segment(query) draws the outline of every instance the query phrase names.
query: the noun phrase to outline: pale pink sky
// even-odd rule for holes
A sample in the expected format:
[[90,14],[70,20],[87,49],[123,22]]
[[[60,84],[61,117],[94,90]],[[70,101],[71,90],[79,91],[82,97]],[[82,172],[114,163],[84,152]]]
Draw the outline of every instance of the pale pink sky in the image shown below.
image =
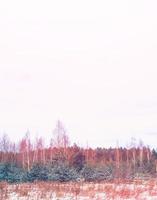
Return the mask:
[[29,129],[33,137],[37,134],[49,138],[57,120],[63,121],[72,141],[76,141],[83,145],[87,142],[93,146],[104,146],[115,145],[118,139],[120,144],[125,144],[130,141],[131,137],[141,138],[146,144],[155,145],[157,137],[157,24],[157,0],[96,0],[81,0],[77,1],[71,0],[66,0],[49,1],[29,0],[25,1],[19,0],[6,0],[0,2],[0,135],[5,131],[13,139],[18,140]]

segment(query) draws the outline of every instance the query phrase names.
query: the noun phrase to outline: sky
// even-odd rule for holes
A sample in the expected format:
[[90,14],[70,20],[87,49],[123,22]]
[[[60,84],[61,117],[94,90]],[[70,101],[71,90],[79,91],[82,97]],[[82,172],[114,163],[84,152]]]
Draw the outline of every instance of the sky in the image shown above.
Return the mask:
[[157,45],[157,0],[151,0],[81,0],[77,1],[73,0],[59,0],[55,1],[49,0],[42,1],[38,0],[6,0],[0,2],[0,134],[7,133],[11,139],[17,141],[29,130],[32,137],[39,135],[44,137],[48,140],[52,135],[57,120],[61,120],[63,123],[72,143],[76,141],[79,145],[100,146],[108,147],[117,145],[129,145],[132,137],[136,138],[137,142],[141,139],[147,145],[156,147],[157,131]]

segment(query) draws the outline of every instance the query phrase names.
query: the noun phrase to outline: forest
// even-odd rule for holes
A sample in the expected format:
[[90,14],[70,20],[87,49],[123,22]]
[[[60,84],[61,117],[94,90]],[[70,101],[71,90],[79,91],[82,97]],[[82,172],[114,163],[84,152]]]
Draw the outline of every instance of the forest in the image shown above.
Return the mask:
[[36,138],[35,141],[31,141],[29,133],[26,133],[24,137],[17,143],[13,143],[6,134],[2,135],[0,139],[0,181],[6,181],[10,183],[34,182],[35,181],[57,181],[62,182],[73,181],[80,182],[78,181],[97,182],[108,180],[121,179],[132,180],[137,178],[141,178],[145,179],[155,177],[157,172],[157,151],[146,146],[140,141],[137,146],[132,140],[130,147],[103,148],[101,147],[94,148],[86,147],[80,147],[76,144],[70,145],[70,140],[66,132],[62,123],[58,121],[52,138],[49,143],[49,145],[45,145],[43,137]]

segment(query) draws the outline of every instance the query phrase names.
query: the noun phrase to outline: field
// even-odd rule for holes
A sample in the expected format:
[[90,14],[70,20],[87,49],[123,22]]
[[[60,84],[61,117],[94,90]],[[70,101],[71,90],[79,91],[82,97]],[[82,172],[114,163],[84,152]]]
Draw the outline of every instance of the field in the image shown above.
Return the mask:
[[34,141],[32,141],[29,134],[26,134],[22,140],[15,145],[10,140],[7,135],[4,134],[0,139],[0,143],[3,144],[0,153],[0,200],[88,200],[124,200],[157,200],[157,151],[146,146],[144,146],[141,141],[136,146],[134,140],[132,142],[130,148],[121,147],[109,148],[100,148],[80,147],[76,144],[70,145],[68,137],[61,122],[57,122],[55,130],[57,130],[57,136],[52,137],[52,144],[50,140],[50,145],[45,146],[43,138],[38,138]]
[[157,180],[154,179],[150,180],[136,180],[129,182],[122,180],[118,180],[113,182],[89,183],[84,183],[86,182],[80,183],[72,182],[68,183],[40,182],[31,183],[15,184],[9,184],[5,182],[0,182],[0,199],[3,200],[93,200],[120,200],[124,199],[133,200],[157,200]]

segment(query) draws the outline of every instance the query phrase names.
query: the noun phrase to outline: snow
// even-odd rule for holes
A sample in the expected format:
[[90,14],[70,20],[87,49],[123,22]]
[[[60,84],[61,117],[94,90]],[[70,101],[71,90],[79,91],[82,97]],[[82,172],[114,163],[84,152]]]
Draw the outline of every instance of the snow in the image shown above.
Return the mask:
[[122,200],[126,199],[127,200],[137,200],[135,199],[144,200],[157,200],[157,186],[156,181],[152,182],[153,181],[147,182],[143,181],[142,183],[133,183],[135,182],[129,183],[85,183],[81,184],[77,183],[73,184],[74,183],[56,183],[58,184],[50,183],[45,183],[27,184],[11,185],[7,185],[7,196],[3,199],[8,200],[76,200],[74,199],[81,200],[105,200],[109,199]]

